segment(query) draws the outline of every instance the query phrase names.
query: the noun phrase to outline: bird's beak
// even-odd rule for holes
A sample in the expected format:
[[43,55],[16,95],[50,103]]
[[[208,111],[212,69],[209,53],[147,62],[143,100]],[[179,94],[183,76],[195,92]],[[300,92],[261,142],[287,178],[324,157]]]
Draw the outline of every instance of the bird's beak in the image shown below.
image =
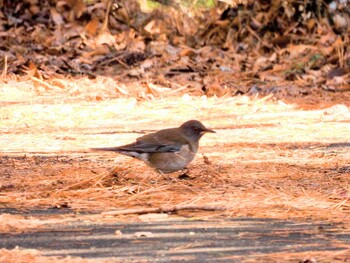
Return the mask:
[[202,133],[217,133],[215,131],[207,128],[206,128],[202,130]]

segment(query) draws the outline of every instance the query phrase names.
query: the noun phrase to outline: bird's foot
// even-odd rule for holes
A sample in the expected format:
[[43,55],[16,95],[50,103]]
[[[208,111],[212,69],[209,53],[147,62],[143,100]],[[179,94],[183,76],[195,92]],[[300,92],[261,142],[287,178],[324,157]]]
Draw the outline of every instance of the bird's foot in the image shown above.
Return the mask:
[[183,170],[182,168],[180,175],[179,174],[178,179],[183,180],[191,180],[194,178],[189,175],[189,170],[186,166]]

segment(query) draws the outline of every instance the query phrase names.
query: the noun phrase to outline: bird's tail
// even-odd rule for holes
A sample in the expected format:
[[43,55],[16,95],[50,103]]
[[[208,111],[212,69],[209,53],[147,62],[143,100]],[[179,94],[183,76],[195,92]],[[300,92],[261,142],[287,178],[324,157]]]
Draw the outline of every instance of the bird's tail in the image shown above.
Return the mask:
[[110,151],[122,153],[129,152],[139,152],[137,148],[135,148],[135,143],[131,143],[133,144],[122,145],[124,146],[113,147],[109,147],[95,148],[90,148],[91,150],[98,151]]
[[91,150],[96,151],[110,151],[117,152],[124,151],[119,147],[106,147],[102,148],[90,148]]
[[[148,154],[146,153],[141,154],[143,153],[141,152],[135,151],[131,148],[128,148],[129,145],[126,145],[127,146],[114,147],[96,148],[90,148],[91,150],[96,151],[108,151],[117,152],[121,154],[126,155],[131,157],[140,159],[147,162],[148,160]],[[130,145],[131,147],[132,145],[132,144]]]

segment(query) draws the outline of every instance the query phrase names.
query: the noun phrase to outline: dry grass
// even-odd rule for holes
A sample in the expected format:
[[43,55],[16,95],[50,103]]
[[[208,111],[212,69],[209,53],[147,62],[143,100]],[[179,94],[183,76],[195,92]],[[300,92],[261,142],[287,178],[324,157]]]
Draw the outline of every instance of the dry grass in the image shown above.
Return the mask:
[[[114,211],[122,209],[163,208],[174,206],[199,206],[208,205],[226,209],[211,212],[188,210],[177,211],[178,215],[201,217],[216,216],[235,217],[244,216],[282,218],[312,218],[342,221],[349,219],[349,133],[350,114],[348,108],[343,105],[323,109],[303,110],[307,105],[292,105],[270,99],[253,99],[246,97],[224,98],[214,98],[182,96],[139,101],[133,98],[97,101],[85,101],[69,98],[67,91],[57,95],[49,92],[34,96],[35,88],[29,85],[24,87],[7,85],[1,87],[0,100],[5,103],[0,112],[0,157],[1,165],[0,202],[2,206],[27,208],[42,207],[70,207],[77,210]],[[190,167],[189,178],[182,180],[175,175],[165,176],[158,174],[138,161],[110,153],[90,153],[89,147],[115,146],[129,142],[143,133],[163,128],[176,126],[189,119],[198,119],[218,132],[214,135],[207,135],[202,139],[200,152],[206,155],[204,159],[199,153]],[[120,219],[136,216],[116,214]],[[39,100],[25,100],[25,97]],[[112,216],[105,213],[105,218]]]
[[[315,262],[322,263],[335,262],[333,263],[348,262],[350,255],[349,250],[341,250],[343,251],[325,252],[320,251],[314,252],[310,252],[286,253],[288,252],[268,254],[268,256],[264,255],[250,255],[245,258],[244,262],[248,263],[253,262]],[[43,256],[40,251],[33,249],[19,249],[17,248],[12,250],[0,249],[0,263],[25,262],[35,262],[39,263],[44,262],[58,262],[62,263],[66,262],[83,263],[97,262],[101,263],[106,262],[121,262],[118,260],[114,260],[113,258],[99,259],[88,259],[77,257],[53,257]],[[228,256],[227,258],[221,257],[222,261],[224,258],[228,261],[235,260],[241,260],[241,256]],[[300,261],[301,257],[303,261]]]
[[[97,261],[94,259],[87,259],[76,257],[65,257],[43,256],[40,250],[32,249],[24,249],[17,248],[10,250],[4,249],[0,249],[0,263],[23,263],[27,262],[46,263],[58,263],[56,262],[63,263],[92,263]],[[114,262],[109,259],[104,260],[99,258],[98,262],[101,263]],[[118,261],[113,261],[116,262]]]
[[337,263],[344,262],[348,262],[350,255],[350,250],[344,250],[340,251],[329,252],[331,251],[324,252],[320,251],[314,252],[282,253],[277,253],[269,254],[268,256],[264,255],[256,255],[250,256],[247,260],[243,261],[247,263],[253,262],[255,263],[258,262],[269,262],[273,263],[282,262],[308,262],[327,263],[332,262]]

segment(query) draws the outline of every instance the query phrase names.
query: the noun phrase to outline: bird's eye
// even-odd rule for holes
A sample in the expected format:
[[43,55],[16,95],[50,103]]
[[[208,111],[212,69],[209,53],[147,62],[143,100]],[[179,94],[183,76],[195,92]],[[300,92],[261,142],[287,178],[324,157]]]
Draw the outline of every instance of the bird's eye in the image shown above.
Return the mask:
[[197,133],[200,133],[201,131],[202,130],[198,127],[193,127],[193,131]]

